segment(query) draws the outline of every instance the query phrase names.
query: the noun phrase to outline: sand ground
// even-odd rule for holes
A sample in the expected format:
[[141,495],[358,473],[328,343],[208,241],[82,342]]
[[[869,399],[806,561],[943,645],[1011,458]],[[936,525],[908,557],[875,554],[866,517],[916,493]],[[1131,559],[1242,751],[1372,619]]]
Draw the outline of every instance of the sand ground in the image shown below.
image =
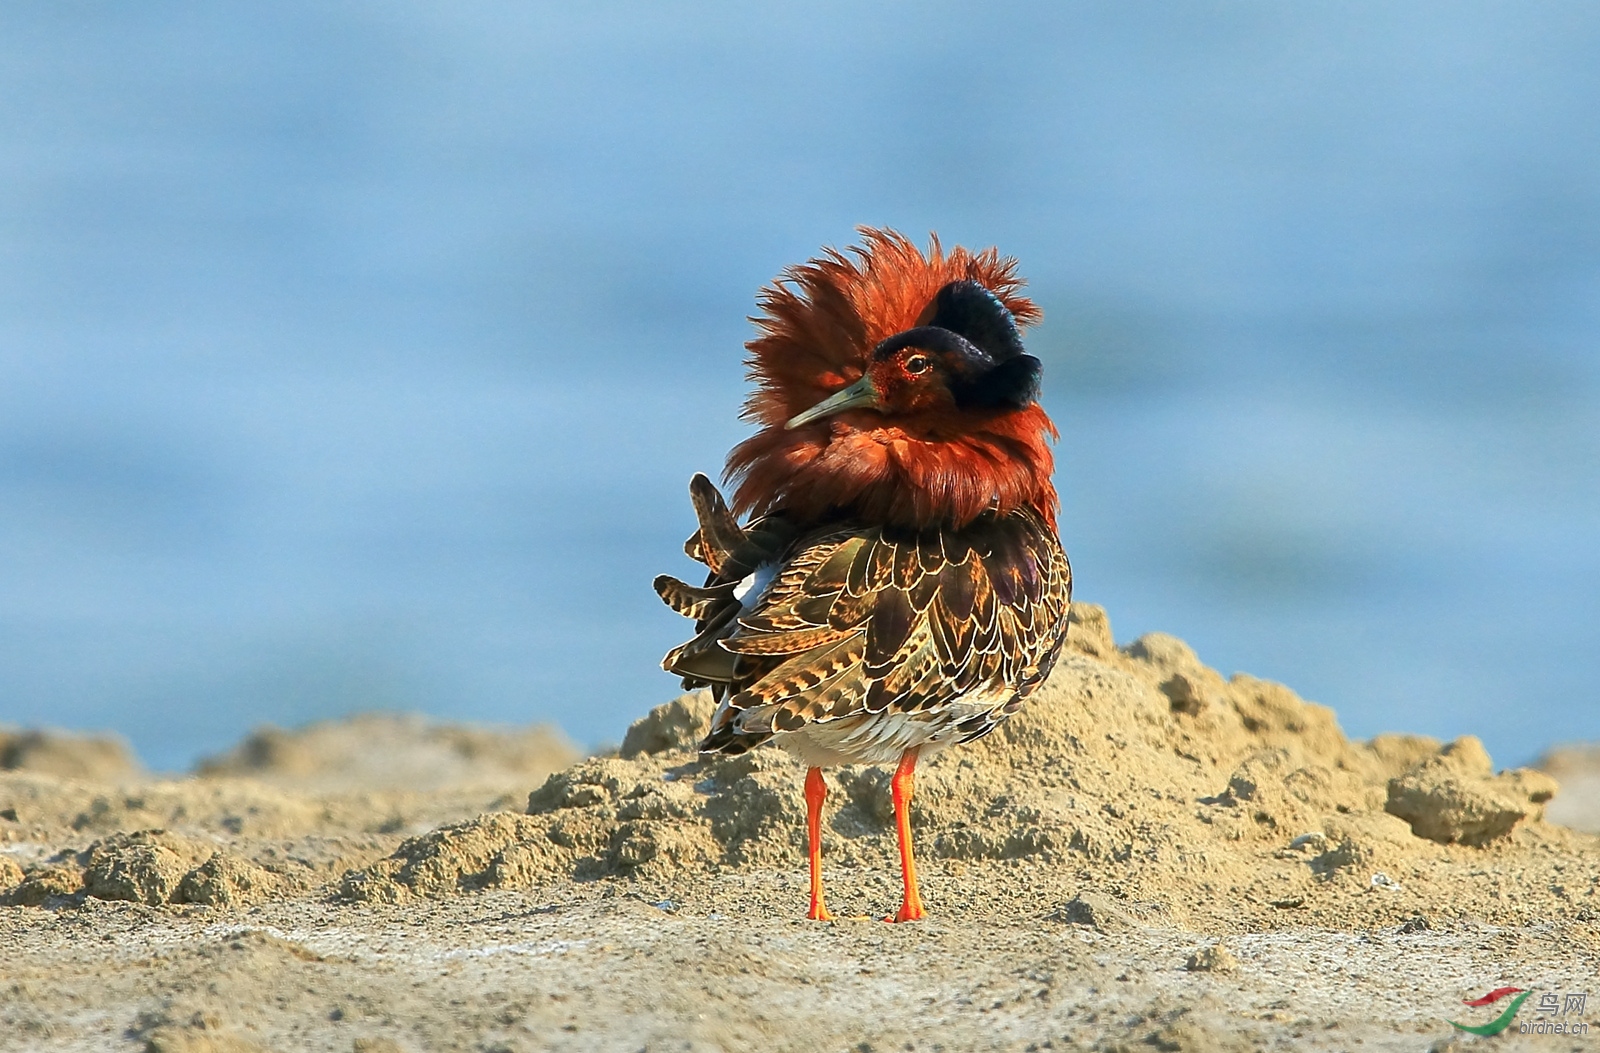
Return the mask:
[[[1507,979],[1571,991],[1593,982],[1600,955],[1592,935],[1561,924],[1508,929],[1466,924],[1408,932],[1397,926],[1356,933],[1299,928],[1216,939],[1167,928],[1109,932],[1042,918],[1021,925],[947,907],[927,924],[842,923],[828,926],[788,918],[799,891],[790,875],[723,880],[670,913],[606,887],[568,885],[521,893],[500,892],[406,908],[284,902],[229,915],[105,903],[70,915],[39,912],[8,920],[3,1047],[8,1049],[553,1050],[1250,1049],[1454,1049],[1444,1017],[1481,1021],[1457,999]],[[1495,1041],[1497,1049],[1590,1049],[1595,1037],[1510,1036]],[[1194,952],[1220,943],[1238,964],[1220,972],[1185,969]],[[704,908],[725,902],[743,907],[737,915]],[[957,889],[935,880],[934,897]]]
[[[1446,744],[1404,735],[1349,743],[1330,714],[1275,684],[1215,674],[1173,637],[1150,636],[1118,649],[1098,608],[1077,607],[1073,651],[1027,711],[987,741],[933,759],[920,777],[916,813],[929,921],[896,926],[867,918],[893,910],[899,897],[882,772],[833,772],[826,843],[830,901],[841,922],[805,922],[798,768],[774,750],[731,761],[702,761],[686,748],[706,714],[705,699],[686,695],[631,728],[619,755],[585,759],[549,730],[491,731],[380,717],[260,734],[181,780],[144,775],[115,743],[19,731],[0,738],[0,1050],[1103,1050],[1600,1049],[1600,837],[1600,751],[1578,745],[1551,752],[1537,772],[1497,772],[1472,739]],[[1583,1010],[1544,1016],[1527,1002],[1516,1021],[1588,1025],[1592,1034],[1467,1036],[1446,1022],[1485,1023],[1508,1003],[1473,1009],[1460,1003],[1502,985],[1588,998]]]

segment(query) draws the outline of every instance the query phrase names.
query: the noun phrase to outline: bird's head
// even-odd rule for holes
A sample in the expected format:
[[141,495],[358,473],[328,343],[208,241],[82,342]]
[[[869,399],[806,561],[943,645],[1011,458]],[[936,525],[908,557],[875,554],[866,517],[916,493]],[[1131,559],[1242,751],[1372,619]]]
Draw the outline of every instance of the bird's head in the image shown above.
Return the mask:
[[940,288],[927,312],[926,322],[882,340],[873,350],[861,378],[786,421],[788,430],[850,409],[867,408],[903,425],[921,418],[929,423],[940,417],[959,428],[961,411],[977,413],[1025,409],[1037,399],[1041,370],[1040,361],[1024,352],[1015,319],[995,294],[973,279],[960,279]]
[[963,525],[992,507],[1003,513],[1028,504],[1053,521],[1057,498],[1051,482],[1053,425],[1036,402],[1042,365],[1024,350],[1019,325],[1038,320],[1039,310],[1021,294],[1014,261],[958,248],[944,254],[936,239],[926,255],[897,233],[863,229],[866,244],[848,257],[836,252],[792,270],[762,296],[761,336],[749,345],[751,374],[759,385],[744,414],[764,427],[729,454],[729,475],[740,480],[734,504],[742,511],[763,514],[782,510],[807,521],[837,515],[905,526]]

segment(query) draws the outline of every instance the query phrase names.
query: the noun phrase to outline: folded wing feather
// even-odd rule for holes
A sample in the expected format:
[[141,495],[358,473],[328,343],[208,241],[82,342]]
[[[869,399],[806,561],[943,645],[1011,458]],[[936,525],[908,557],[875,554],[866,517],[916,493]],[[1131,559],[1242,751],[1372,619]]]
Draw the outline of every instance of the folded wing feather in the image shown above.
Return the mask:
[[[655,588],[673,608],[697,620],[697,637],[670,653],[662,664],[692,687],[710,684],[721,703],[702,750],[739,753],[777,733],[817,723],[886,712],[949,713],[967,739],[983,734],[1011,713],[1048,673],[1063,642],[1071,588],[1070,566],[1052,530],[1032,510],[982,518],[961,531],[913,531],[839,523],[800,535],[778,515],[739,528],[710,480],[698,475],[691,489],[701,528],[685,547],[712,571],[701,589],[663,576]],[[778,565],[769,586],[736,599],[734,587],[765,563]],[[975,713],[957,703],[964,695],[994,701],[991,711]]]

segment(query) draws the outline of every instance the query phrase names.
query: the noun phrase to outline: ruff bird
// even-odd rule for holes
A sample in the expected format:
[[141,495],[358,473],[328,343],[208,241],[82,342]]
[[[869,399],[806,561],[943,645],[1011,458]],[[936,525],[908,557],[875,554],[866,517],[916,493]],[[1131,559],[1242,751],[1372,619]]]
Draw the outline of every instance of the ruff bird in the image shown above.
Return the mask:
[[771,740],[804,762],[812,920],[830,920],[820,870],[824,767],[852,764],[896,764],[891,784],[904,890],[896,921],[923,919],[909,814],[917,760],[951,745],[979,739],[1012,715],[1049,674],[1066,637],[1071,568],[1057,535],[1051,444],[1058,432],[1038,402],[1041,362],[1024,350],[1019,329],[1040,319],[1011,258],[932,243],[926,253],[896,232],[861,228],[862,245],[793,267],[761,293],[747,365],[756,386],[742,414],[759,429],[729,453],[726,476],[735,486],[731,507],[704,474],[689,487],[699,526],[685,550],[710,570],[703,587],[661,575],[654,588],[671,607],[696,621],[696,635],[662,661],[690,687],[710,686],[718,704],[701,752],[736,755]]

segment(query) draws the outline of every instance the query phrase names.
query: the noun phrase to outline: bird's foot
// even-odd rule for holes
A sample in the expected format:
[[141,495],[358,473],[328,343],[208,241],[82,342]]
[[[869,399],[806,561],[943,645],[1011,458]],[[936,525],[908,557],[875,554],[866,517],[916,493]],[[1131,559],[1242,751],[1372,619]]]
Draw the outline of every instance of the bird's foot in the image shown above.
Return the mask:
[[827,909],[826,905],[820,902],[814,902],[811,906],[806,919],[814,921],[831,922],[835,919],[831,912]]
[[920,903],[903,903],[898,913],[893,916],[887,916],[883,917],[883,922],[895,923],[925,920],[926,914]]

